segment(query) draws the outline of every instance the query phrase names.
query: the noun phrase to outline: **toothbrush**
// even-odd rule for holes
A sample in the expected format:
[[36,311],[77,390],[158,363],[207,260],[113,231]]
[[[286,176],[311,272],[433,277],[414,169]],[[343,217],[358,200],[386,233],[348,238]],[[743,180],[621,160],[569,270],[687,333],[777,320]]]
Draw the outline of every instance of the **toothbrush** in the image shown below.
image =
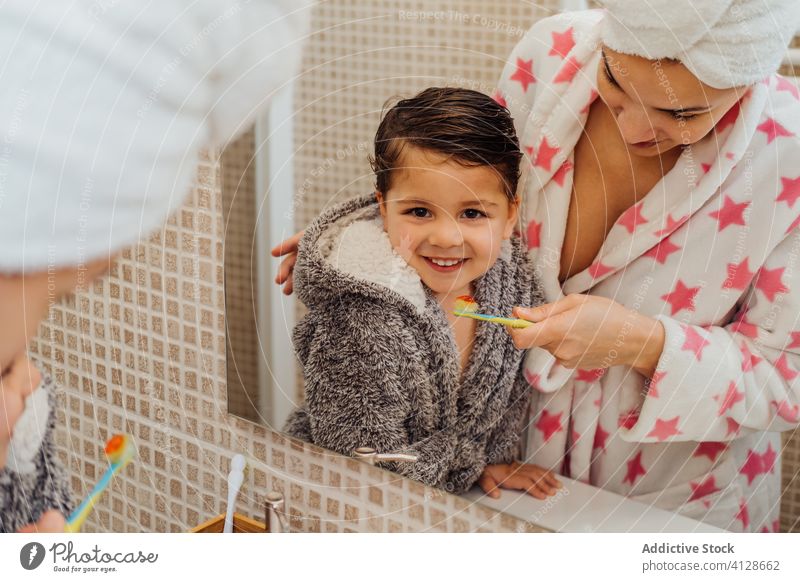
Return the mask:
[[223,529],[223,533],[232,533],[233,527],[233,517],[235,502],[237,496],[244,479],[244,470],[246,463],[244,456],[240,454],[236,454],[231,461],[231,470],[228,476],[228,493],[227,510]]
[[478,304],[472,296],[468,295],[463,295],[456,298],[455,307],[453,313],[458,316],[471,318],[474,319],[508,326],[512,328],[526,328],[534,324],[532,322],[521,319],[509,318],[487,314],[478,313]]
[[112,477],[129,463],[135,455],[135,451],[131,436],[124,434],[115,434],[106,442],[105,452],[110,462],[110,465],[95,487],[68,519],[65,526],[65,532],[71,533],[78,532],[102,493],[110,483]]

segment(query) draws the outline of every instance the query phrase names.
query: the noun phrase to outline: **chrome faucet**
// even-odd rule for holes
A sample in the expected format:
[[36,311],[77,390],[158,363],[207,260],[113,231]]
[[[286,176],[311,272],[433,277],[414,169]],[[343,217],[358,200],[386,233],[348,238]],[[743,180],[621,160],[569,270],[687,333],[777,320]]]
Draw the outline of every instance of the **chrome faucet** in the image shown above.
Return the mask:
[[419,456],[405,453],[378,453],[373,447],[359,447],[352,452],[354,457],[364,461],[371,465],[374,465],[379,462],[416,462]]
[[268,524],[270,533],[289,533],[289,529],[285,515],[285,504],[284,497],[280,492],[272,491],[265,496],[265,522]]

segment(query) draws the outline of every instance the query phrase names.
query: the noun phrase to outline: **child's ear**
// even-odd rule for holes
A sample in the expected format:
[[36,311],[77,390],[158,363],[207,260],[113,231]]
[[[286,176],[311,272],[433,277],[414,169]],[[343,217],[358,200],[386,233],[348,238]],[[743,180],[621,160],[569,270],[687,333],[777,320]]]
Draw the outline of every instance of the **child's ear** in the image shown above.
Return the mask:
[[382,192],[375,190],[375,194],[378,204],[380,213],[382,218],[386,221],[386,212],[387,214],[386,207],[385,197]]
[[509,214],[507,222],[504,229],[503,236],[504,239],[510,239],[514,231],[515,226],[516,226],[519,214],[519,197],[509,201]]

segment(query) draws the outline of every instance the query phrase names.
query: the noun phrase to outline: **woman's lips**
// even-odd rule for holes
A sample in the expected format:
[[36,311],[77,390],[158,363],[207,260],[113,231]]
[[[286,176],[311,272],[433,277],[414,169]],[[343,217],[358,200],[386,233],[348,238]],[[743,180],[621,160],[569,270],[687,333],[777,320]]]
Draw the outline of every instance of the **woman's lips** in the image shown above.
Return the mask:
[[633,146],[633,147],[642,149],[652,147],[658,144],[660,140],[653,140],[655,141],[640,142],[632,144],[629,145]]
[[[450,266],[439,265],[434,262],[429,258],[423,257],[427,265],[437,272],[446,273],[450,273],[458,270],[462,268],[467,259],[461,259],[456,263]],[[455,260],[454,258],[449,260]]]

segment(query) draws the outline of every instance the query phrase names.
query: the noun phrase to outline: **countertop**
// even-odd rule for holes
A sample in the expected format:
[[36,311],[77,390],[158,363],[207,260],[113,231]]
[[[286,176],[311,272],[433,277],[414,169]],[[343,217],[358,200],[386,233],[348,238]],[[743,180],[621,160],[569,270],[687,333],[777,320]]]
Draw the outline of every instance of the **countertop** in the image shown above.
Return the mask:
[[556,495],[544,500],[539,500],[523,492],[502,489],[500,498],[494,500],[486,495],[476,486],[462,497],[557,532],[593,532],[616,533],[632,532],[699,533],[721,533],[725,530],[618,495],[581,482],[558,476],[563,486]]

